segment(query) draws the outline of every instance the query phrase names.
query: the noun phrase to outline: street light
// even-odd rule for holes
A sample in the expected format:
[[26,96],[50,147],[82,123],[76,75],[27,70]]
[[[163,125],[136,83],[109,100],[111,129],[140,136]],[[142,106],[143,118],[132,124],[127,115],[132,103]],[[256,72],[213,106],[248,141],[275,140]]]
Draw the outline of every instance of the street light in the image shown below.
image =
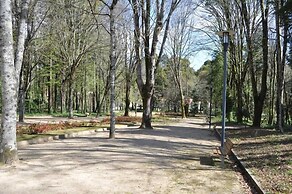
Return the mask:
[[209,88],[210,96],[209,111],[209,130],[211,130],[212,121],[211,116],[212,118],[212,104],[213,88],[213,70],[212,66],[213,66],[212,64],[213,62],[210,63],[210,68],[209,75],[210,79]]
[[229,42],[229,31],[224,31],[223,34],[223,40],[224,58],[224,65],[223,82],[223,97],[222,95],[223,100],[223,104],[222,111],[223,109],[222,122],[222,127],[221,144],[221,148],[224,153],[225,134],[225,130],[226,116],[226,102],[227,84],[227,54]]
[[[209,111],[209,130],[211,130],[212,121],[212,117],[211,119],[212,115],[212,102],[213,90],[213,86],[212,81],[211,79],[210,86],[210,96]],[[212,73],[212,68],[211,71]],[[211,75],[212,77],[212,74]]]
[[224,152],[225,134],[226,113],[226,100],[227,82],[227,55],[228,47],[229,43],[230,35],[234,35],[232,31],[223,31],[218,33],[220,37],[220,35],[221,35],[223,43],[224,56],[223,81],[223,92],[222,96],[223,100],[222,109],[222,124],[221,141],[221,145],[222,161],[223,166],[224,164],[224,155],[223,157]]

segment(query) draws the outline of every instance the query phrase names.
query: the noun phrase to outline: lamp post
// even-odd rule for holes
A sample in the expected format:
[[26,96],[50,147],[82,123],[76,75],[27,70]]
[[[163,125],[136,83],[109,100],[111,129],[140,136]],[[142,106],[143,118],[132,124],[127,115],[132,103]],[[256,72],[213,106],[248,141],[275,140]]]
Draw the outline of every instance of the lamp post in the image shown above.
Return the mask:
[[222,109],[223,113],[222,118],[222,126],[221,143],[221,148],[224,153],[225,134],[225,130],[226,116],[226,102],[227,84],[227,54],[229,42],[229,31],[224,31],[223,34],[223,41],[224,57],[223,82],[223,105]]
[[212,98],[213,94],[212,96],[213,90],[212,81],[210,84],[210,97],[209,112],[209,130],[211,130],[212,120],[211,116],[212,118]]
[[222,102],[223,100],[222,107],[222,125],[221,140],[221,144],[222,162],[222,166],[224,166],[224,155],[223,157],[224,152],[225,134],[226,113],[226,100],[227,82],[227,54],[229,43],[229,39],[231,34],[232,36],[232,32],[230,31],[223,31],[218,33],[220,35],[221,35],[223,42],[224,59],[223,76],[223,85]]
[[210,87],[209,85],[210,89],[209,87],[210,91],[210,97],[209,112],[209,130],[211,130],[212,121],[211,116],[212,118],[212,104],[213,88],[213,77],[212,77],[213,75],[212,62],[210,64]]

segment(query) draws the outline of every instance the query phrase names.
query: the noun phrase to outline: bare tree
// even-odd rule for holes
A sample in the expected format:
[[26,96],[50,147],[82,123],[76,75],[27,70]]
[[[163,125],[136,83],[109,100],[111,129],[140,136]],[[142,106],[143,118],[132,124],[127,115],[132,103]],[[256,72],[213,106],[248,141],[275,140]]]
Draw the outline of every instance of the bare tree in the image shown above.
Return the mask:
[[[229,75],[229,84],[232,91],[233,84],[236,90],[237,110],[237,121],[242,122],[244,102],[243,96],[244,90],[248,85],[243,84],[246,80],[247,73],[250,73],[250,79],[253,97],[253,126],[260,126],[261,122],[262,114],[265,102],[267,90],[268,50],[268,27],[269,7],[269,3],[263,1],[241,0],[225,1],[214,0],[206,2],[208,12],[214,16],[214,20],[213,27],[216,27],[218,32],[226,29],[235,31],[235,37],[230,42],[229,52],[230,54],[230,67],[231,72]],[[261,58],[254,54],[257,52],[262,54]],[[257,46],[261,44],[256,40],[262,40],[261,47]],[[261,61],[261,67],[256,63]]]
[[135,69],[136,71],[136,66],[134,62],[133,42],[133,40],[131,37],[132,33],[131,35],[125,28],[123,35],[124,35],[124,52],[125,76],[125,109],[124,116],[129,116],[130,104],[130,99],[131,87],[134,75]]
[[[135,38],[134,42],[135,52],[135,62],[137,66],[137,83],[140,93],[142,97],[143,105],[143,113],[142,122],[140,128],[152,128],[151,122],[152,116],[153,95],[154,91],[155,83],[155,70],[160,62],[169,29],[169,25],[171,17],[177,6],[181,0],[172,0],[170,6],[168,13],[165,13],[166,7],[166,0],[156,1],[146,0],[144,1],[130,0],[132,6],[134,18],[134,34]],[[163,29],[165,27],[160,46],[160,50],[158,50],[159,40],[160,35]],[[143,78],[142,71],[142,67],[143,63],[145,66],[145,78]],[[144,62],[141,60],[144,59]]]
[[170,25],[171,27],[169,33],[167,44],[167,52],[170,56],[170,67],[174,80],[179,92],[180,100],[181,112],[182,118],[186,118],[185,104],[185,100],[182,79],[182,73],[183,59],[188,58],[193,52],[194,54],[196,44],[195,43],[195,39],[192,27],[194,26],[193,16],[192,13],[196,9],[196,5],[187,1],[185,1],[174,16],[172,21]]

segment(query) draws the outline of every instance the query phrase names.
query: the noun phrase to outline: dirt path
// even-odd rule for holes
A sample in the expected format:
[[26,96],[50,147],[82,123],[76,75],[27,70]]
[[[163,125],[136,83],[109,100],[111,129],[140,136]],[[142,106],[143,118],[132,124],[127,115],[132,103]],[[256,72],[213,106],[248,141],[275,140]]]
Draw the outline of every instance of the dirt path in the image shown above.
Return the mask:
[[211,156],[213,149],[220,144],[210,132],[201,125],[198,120],[188,120],[183,123],[171,124],[167,126],[156,126],[154,130],[144,130],[133,128],[117,129],[115,140],[108,140],[108,132],[99,132],[95,135],[78,137],[41,144],[32,145],[19,151],[21,162],[15,167],[0,167],[0,194],[17,194],[52,193],[56,194],[75,193],[153,193],[204,193],[244,193],[236,173],[229,169],[221,169],[218,164],[214,166],[201,165],[199,160],[200,156]]

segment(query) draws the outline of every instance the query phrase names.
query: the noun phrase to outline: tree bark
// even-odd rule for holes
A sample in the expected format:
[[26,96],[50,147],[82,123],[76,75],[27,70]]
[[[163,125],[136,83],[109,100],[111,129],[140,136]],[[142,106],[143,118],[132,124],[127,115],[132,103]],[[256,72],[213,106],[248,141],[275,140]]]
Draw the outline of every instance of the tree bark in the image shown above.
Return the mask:
[[126,84],[125,99],[125,109],[124,116],[129,116],[130,103],[130,99],[131,83],[131,79],[128,72],[125,74],[127,74],[126,77]]
[[[20,90],[18,93],[18,103],[19,120],[20,122],[24,122],[25,107],[25,101],[26,87],[23,79],[23,81],[19,80],[22,78],[21,73],[21,67],[23,67],[23,59],[25,47],[25,43],[27,36],[27,20],[28,14],[29,0],[23,0],[22,3],[22,8],[18,25],[17,42],[15,53],[15,57],[14,59],[16,71],[18,89]],[[24,76],[26,74],[22,73],[23,77]]]
[[61,114],[63,114],[65,110],[65,84],[66,83],[62,82],[60,93],[60,102],[61,110]]
[[53,91],[54,89],[54,93],[53,108],[53,112],[56,113],[57,112],[58,102],[57,100],[58,96],[58,83],[57,85],[56,81],[58,78],[57,74],[56,73],[54,80],[55,78],[54,82],[55,80]]
[[[237,121],[238,123],[242,123],[243,119],[243,108],[242,110],[243,104],[243,94],[242,87],[238,86],[237,87],[237,114],[236,112]],[[239,85],[241,85],[240,83]]]
[[270,69],[270,83],[269,81],[270,88],[269,90],[271,91],[270,98],[269,106],[268,119],[268,125],[272,125],[274,120],[274,112],[275,96],[275,81],[276,69],[275,58],[273,55],[272,59],[273,58],[271,65],[272,65]]
[[69,114],[68,116],[71,120],[73,117],[73,81],[71,77],[68,81],[68,91],[69,93],[68,97],[69,97],[68,102],[69,104],[68,103]]
[[[24,77],[26,73],[25,72],[24,68],[23,66],[22,69],[20,73],[19,85],[18,94],[18,114],[19,114],[18,118],[19,122],[24,122],[25,106],[25,102],[26,88],[27,88],[25,83],[25,79]],[[23,65],[24,66],[24,62]]]
[[[143,107],[143,112],[142,121],[140,127],[141,128],[153,129],[151,122],[152,116],[151,103],[152,97],[151,88],[146,88],[148,89],[144,89],[144,94],[142,95]],[[147,87],[146,85],[145,87]]]
[[[283,90],[284,82],[284,72],[285,60],[287,48],[287,44],[288,40],[287,39],[288,34],[287,33],[288,29],[288,25],[286,21],[281,19],[280,16],[280,10],[283,5],[283,1],[279,0],[275,0],[275,8],[276,12],[275,16],[276,26],[276,51],[277,77],[277,83],[276,104],[277,120],[276,124],[277,124],[276,128],[282,132],[284,132],[283,126],[284,124],[284,115],[283,94],[284,88]],[[284,34],[281,33],[281,29],[280,24],[284,24],[283,32]],[[283,35],[283,43],[281,42],[281,38]]]
[[186,118],[187,116],[185,109],[185,103],[184,99],[185,101],[183,93],[183,91],[180,83],[179,89],[180,91],[179,90],[180,94],[180,100],[181,110],[182,118]]
[[15,69],[17,77],[18,77],[17,81],[19,84],[19,80],[21,68],[23,61],[23,56],[25,48],[25,43],[27,36],[27,25],[28,9],[30,0],[22,0],[22,6],[21,4],[22,9],[20,15],[17,37],[16,47],[15,54]]
[[17,148],[16,135],[16,107],[17,105],[18,77],[14,62],[13,39],[12,14],[11,1],[7,0],[1,0],[0,3],[0,56],[1,67],[2,105],[1,129],[0,134],[0,162],[7,164],[12,164],[18,160]]
[[110,131],[109,138],[115,138],[115,80],[117,57],[117,42],[115,20],[117,16],[116,14],[116,10],[115,8],[118,1],[119,0],[113,0],[111,5],[110,8],[110,55],[110,84],[111,88],[110,99]]
[[48,84],[47,90],[48,96],[48,100],[47,104],[48,114],[51,114],[52,108],[52,95],[53,97],[52,92],[52,61],[50,61],[50,65],[49,63],[50,67],[49,74],[47,78],[48,79],[48,83],[47,86]]

